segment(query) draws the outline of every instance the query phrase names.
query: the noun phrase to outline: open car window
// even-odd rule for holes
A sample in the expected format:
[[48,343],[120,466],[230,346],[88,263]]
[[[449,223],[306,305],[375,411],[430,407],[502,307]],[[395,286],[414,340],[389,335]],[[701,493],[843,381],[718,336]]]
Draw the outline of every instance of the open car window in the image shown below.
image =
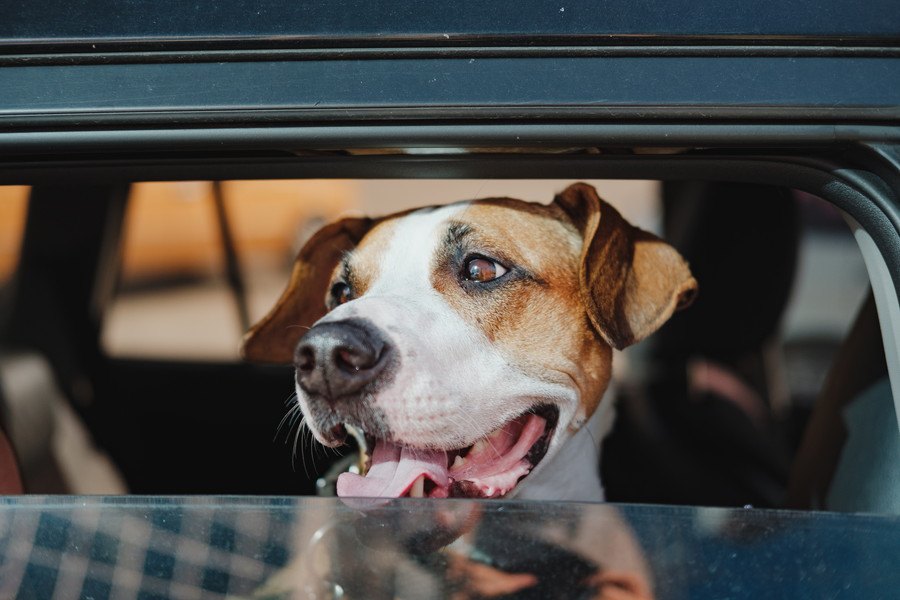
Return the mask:
[[[621,595],[636,597],[888,596],[898,583],[887,559],[897,554],[900,405],[900,34],[892,2],[751,2],[739,7],[608,1],[546,5],[533,1],[427,6],[421,3],[261,3],[254,11],[229,0],[203,10],[180,2],[55,2],[18,7],[0,22],[0,436],[0,489],[15,494],[0,501],[0,596],[181,597],[278,594],[285,578],[326,597],[521,597]],[[324,497],[365,469],[368,445],[394,442],[362,433],[340,448],[326,449],[301,425],[294,366],[253,364],[238,358],[242,336],[273,305],[288,281],[293,257],[320,228],[347,214],[379,216],[407,208],[487,196],[511,196],[545,203],[577,181],[588,181],[633,224],[666,238],[699,281],[699,295],[654,335],[615,356],[604,421],[586,430],[609,504],[399,499],[376,508]],[[627,330],[592,313],[572,320],[614,345],[628,341]],[[496,431],[514,431],[527,420],[553,433],[559,413],[537,404]],[[510,271],[502,257],[477,255],[471,277]],[[589,220],[563,200],[571,228],[588,231]],[[331,305],[352,299],[350,284],[334,289]],[[450,448],[453,460],[467,458],[472,447]],[[608,270],[592,281],[619,282]],[[432,452],[429,465],[451,470]],[[631,240],[654,239],[624,228]],[[508,323],[525,320],[518,305]]]

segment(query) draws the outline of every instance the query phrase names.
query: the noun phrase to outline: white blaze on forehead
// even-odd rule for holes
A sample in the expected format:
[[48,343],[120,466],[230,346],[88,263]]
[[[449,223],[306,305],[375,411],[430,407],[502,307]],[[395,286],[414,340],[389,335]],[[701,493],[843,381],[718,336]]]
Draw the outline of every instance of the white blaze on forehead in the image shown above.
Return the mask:
[[460,213],[468,206],[469,202],[462,202],[435,209],[425,209],[411,213],[398,221],[391,232],[392,236],[387,251],[384,256],[379,275],[365,295],[372,296],[383,294],[399,294],[407,296],[433,289],[431,282],[434,255],[442,242],[447,228],[447,222]]

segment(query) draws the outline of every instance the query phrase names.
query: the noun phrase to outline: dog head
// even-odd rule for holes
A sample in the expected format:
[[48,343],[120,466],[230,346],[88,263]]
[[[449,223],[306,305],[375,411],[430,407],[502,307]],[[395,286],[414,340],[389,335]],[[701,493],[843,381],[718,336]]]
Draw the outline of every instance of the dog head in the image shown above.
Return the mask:
[[374,449],[367,477],[345,474],[338,482],[338,494],[356,496],[461,496],[494,497],[508,495],[585,423],[597,406],[610,379],[612,349],[621,349],[644,338],[663,324],[676,309],[689,303],[698,288],[685,262],[675,250],[651,234],[631,226],[587,184],[573,184],[546,206],[501,197],[409,211],[377,219],[345,219],[321,229],[299,252],[288,287],[272,311],[246,335],[243,352],[247,360],[295,365],[298,398],[305,421],[319,442],[331,447],[344,443],[347,424],[363,431]]

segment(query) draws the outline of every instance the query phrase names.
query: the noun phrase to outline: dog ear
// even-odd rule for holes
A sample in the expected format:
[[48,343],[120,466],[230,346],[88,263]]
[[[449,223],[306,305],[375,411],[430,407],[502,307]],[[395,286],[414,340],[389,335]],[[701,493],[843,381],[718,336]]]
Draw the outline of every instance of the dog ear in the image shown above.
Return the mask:
[[676,250],[657,237],[629,224],[617,210],[600,198],[592,186],[576,182],[554,198],[554,202],[571,220],[584,237],[580,261],[580,286],[582,298],[593,326],[606,342],[616,349],[622,349],[648,336],[660,327],[676,310],[688,306],[696,296],[698,286],[686,262]]
[[278,364],[292,364],[295,346],[304,333],[327,312],[325,301],[331,276],[345,252],[355,247],[371,227],[374,221],[367,218],[346,218],[323,227],[305,244],[295,260],[289,283],[272,310],[244,336],[241,352],[243,358],[251,362]]

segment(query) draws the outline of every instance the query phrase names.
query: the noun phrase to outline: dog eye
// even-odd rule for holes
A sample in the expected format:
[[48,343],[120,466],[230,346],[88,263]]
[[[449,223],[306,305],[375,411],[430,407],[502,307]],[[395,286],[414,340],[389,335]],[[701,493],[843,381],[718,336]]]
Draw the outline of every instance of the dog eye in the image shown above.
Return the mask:
[[466,261],[463,271],[463,275],[467,280],[482,283],[488,282],[498,278],[508,272],[507,268],[497,262],[481,257],[474,257]]
[[349,285],[345,282],[336,282],[331,289],[331,297],[333,298],[335,305],[340,305],[352,300],[352,291]]

